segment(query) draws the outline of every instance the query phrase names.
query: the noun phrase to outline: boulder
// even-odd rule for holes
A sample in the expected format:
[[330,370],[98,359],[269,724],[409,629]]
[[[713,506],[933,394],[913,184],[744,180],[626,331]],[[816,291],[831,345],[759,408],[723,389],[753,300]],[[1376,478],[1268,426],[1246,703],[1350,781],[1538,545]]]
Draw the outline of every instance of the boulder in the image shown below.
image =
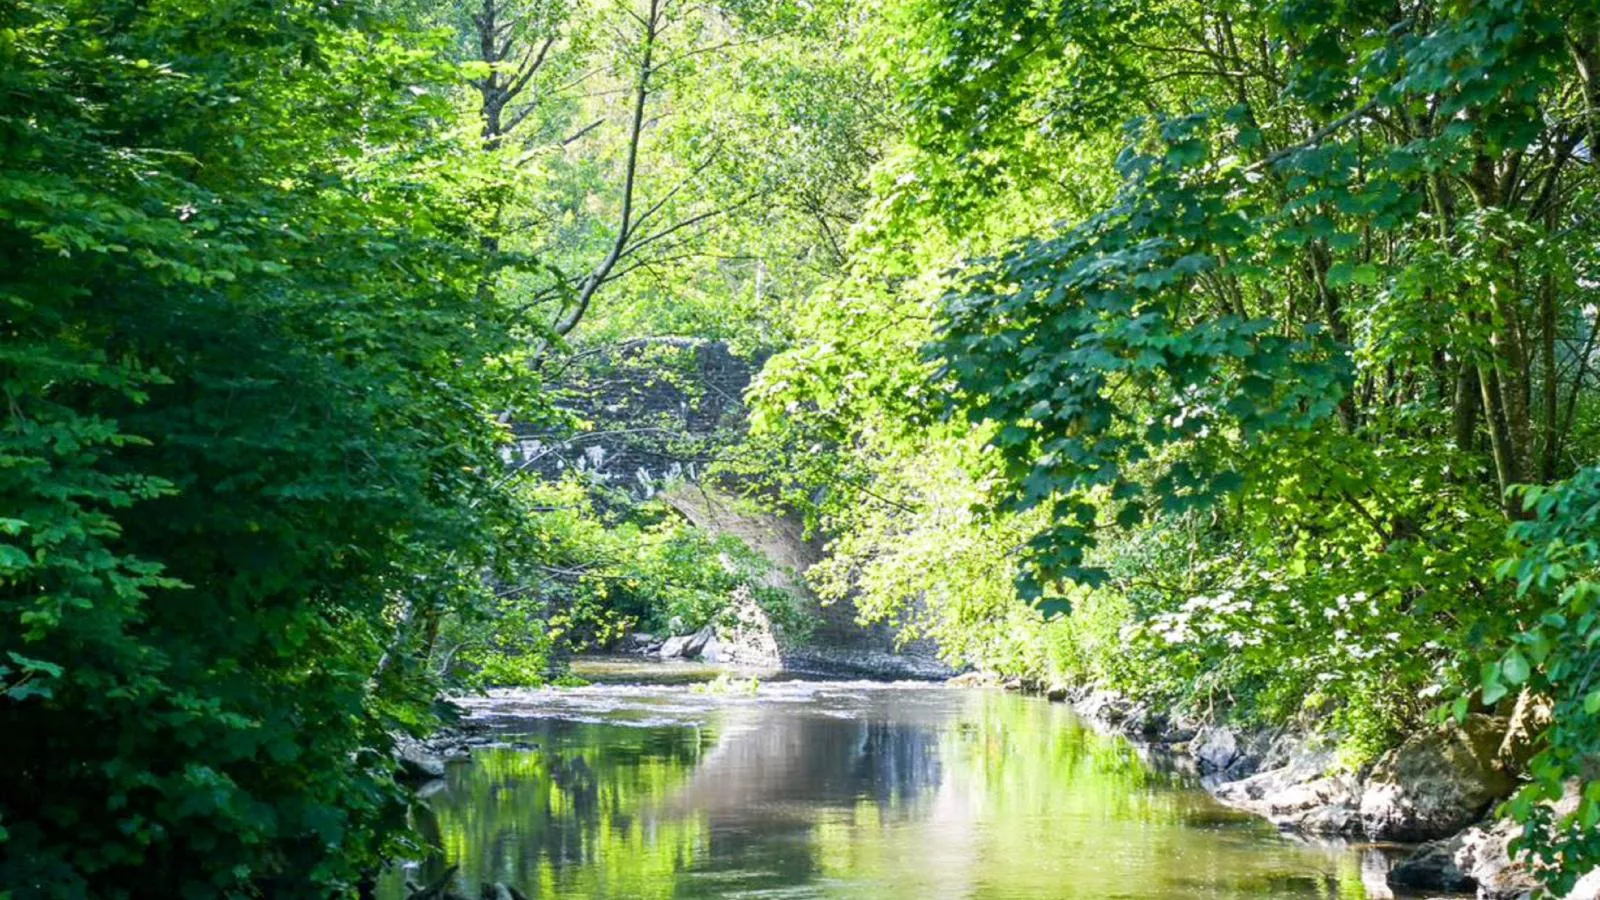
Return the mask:
[[443,778],[446,772],[446,762],[444,758],[430,751],[424,743],[408,736],[401,736],[396,739],[393,753],[398,769],[398,778],[402,781],[413,784],[422,784],[432,780]]
[[1240,755],[1238,738],[1234,730],[1224,727],[1207,727],[1200,730],[1189,743],[1189,752],[1196,760],[1202,772],[1211,773],[1225,771]]
[[1505,720],[1478,714],[1459,724],[1415,735],[1379,758],[1363,787],[1359,813],[1362,831],[1372,839],[1419,842],[1447,837],[1474,823],[1513,788],[1513,780],[1500,767],[1496,757],[1505,728]]
[[692,658],[701,656],[707,644],[715,638],[715,630],[712,625],[707,625],[689,637],[682,650],[682,655],[686,658]]
[[[1455,855],[1456,864],[1478,883],[1478,897],[1482,900],[1527,900],[1534,896],[1539,884],[1527,859],[1510,855],[1510,843],[1523,832],[1520,826],[1508,819],[1472,827],[1456,838],[1458,849]],[[1600,869],[1584,876],[1564,900],[1600,900]],[[1554,814],[1558,819],[1576,809],[1580,797],[1577,782],[1572,782],[1562,800],[1554,804]]]
[[1197,730],[1187,745],[1187,752],[1194,757],[1202,776],[1209,776],[1212,781],[1232,781],[1253,775],[1260,767],[1273,745],[1275,738],[1272,733],[1265,731],[1239,731],[1227,726],[1207,726]]
[[1127,699],[1113,692],[1102,690],[1094,690],[1082,698],[1074,707],[1080,715],[1093,720],[1110,729],[1118,729],[1127,717],[1132,705]]
[[685,654],[685,650],[692,636],[674,636],[666,639],[659,649],[658,654],[661,659],[671,659],[682,658]]
[[1453,838],[1424,844],[1390,870],[1387,877],[1387,884],[1392,887],[1415,890],[1459,892],[1463,893],[1477,891],[1478,881],[1463,868],[1458,860],[1463,844],[1463,836],[1459,835]]
[[[1280,827],[1315,834],[1352,834],[1359,830],[1358,816],[1360,785],[1352,775],[1337,772],[1337,757],[1332,748],[1308,739],[1286,752],[1273,747],[1268,756],[1288,753],[1280,765],[1239,780],[1220,785],[1214,791],[1216,798],[1231,806],[1262,816]],[[1231,765],[1237,765],[1237,755]]]
[[[1151,741],[1165,745],[1186,745],[1195,739],[1197,728],[1186,720],[1174,718],[1166,714],[1157,714],[1145,727]],[[1156,729],[1151,733],[1151,728]]]
[[713,636],[704,646],[699,653],[699,658],[703,661],[709,663],[723,663],[726,652],[722,643],[717,637]]
[[637,632],[628,635],[625,642],[625,648],[630,651],[639,652],[647,651],[649,647],[657,642],[656,638],[649,633]]
[[1193,726],[1176,719],[1167,711],[1153,708],[1146,703],[1138,703],[1128,709],[1124,720],[1119,727],[1119,731],[1132,738],[1146,742],[1167,745],[1192,741],[1196,734]]
[[1510,842],[1521,833],[1521,828],[1511,821],[1499,821],[1469,829],[1452,840],[1456,847],[1455,860],[1458,866],[1472,877],[1478,886],[1479,896],[1488,900],[1515,900],[1531,895],[1537,883],[1524,861],[1513,859],[1509,851]]

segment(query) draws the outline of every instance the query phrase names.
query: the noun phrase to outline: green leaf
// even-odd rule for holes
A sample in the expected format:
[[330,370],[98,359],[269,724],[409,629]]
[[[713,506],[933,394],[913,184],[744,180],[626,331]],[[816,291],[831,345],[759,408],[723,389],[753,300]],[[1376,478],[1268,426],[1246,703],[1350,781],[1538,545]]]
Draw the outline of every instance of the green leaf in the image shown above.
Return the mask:
[[1492,705],[1502,698],[1508,693],[1508,689],[1501,679],[1501,665],[1497,663],[1488,663],[1483,668],[1480,679],[1482,691],[1482,700],[1487,705]]
[[1520,651],[1513,649],[1503,659],[1501,665],[1501,674],[1510,685],[1519,686],[1526,682],[1530,674],[1530,668],[1527,660]]
[[1071,614],[1072,606],[1071,601],[1061,598],[1050,598],[1042,600],[1036,604],[1036,607],[1047,620]]
[[31,658],[10,650],[6,655],[24,672],[43,675],[52,678],[59,678],[63,673],[63,669],[58,665],[47,661]]

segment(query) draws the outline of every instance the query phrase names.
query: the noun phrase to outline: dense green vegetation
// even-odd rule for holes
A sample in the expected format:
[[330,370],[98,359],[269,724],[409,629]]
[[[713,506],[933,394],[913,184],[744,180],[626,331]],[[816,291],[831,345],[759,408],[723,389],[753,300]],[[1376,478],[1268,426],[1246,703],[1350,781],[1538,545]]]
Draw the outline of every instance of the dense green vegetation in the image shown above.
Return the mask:
[[719,340],[765,365],[750,393],[750,434],[716,452],[719,476],[772,506],[802,514],[829,547],[810,587],[938,642],[950,661],[1044,682],[1091,683],[1205,716],[1319,723],[1358,765],[1430,718],[1496,707],[1533,735],[1526,787],[1511,804],[1560,888],[1600,858],[1600,781],[1587,780],[1575,815],[1553,823],[1545,806],[1600,753],[1600,391],[1600,177],[1600,9],[1582,0],[1458,3],[925,0],[687,4],[681,0],[23,1],[0,11],[0,729],[10,772],[0,792],[0,896],[319,896],[351,892],[405,841],[390,735],[430,728],[441,690],[547,679],[560,656],[638,627],[677,631],[717,620],[734,591],[760,587],[765,565],[737,543],[696,532],[659,502],[506,464],[511,424],[556,436],[593,431],[576,373],[627,339],[672,334]]
[[368,11],[301,4],[9,4],[0,21],[5,135],[0,190],[5,316],[0,484],[6,541],[0,550],[5,748],[12,774],[0,796],[5,851],[0,883],[22,896],[216,896],[251,882],[280,896],[314,895],[354,881],[387,847],[401,799],[390,778],[385,729],[417,715],[402,667],[379,673],[391,595],[425,586],[415,603],[449,603],[472,591],[495,551],[481,536],[509,520],[476,473],[492,458],[493,423],[480,412],[489,396],[512,402],[523,391],[509,311],[474,297],[482,268],[470,223],[453,200],[476,179],[458,143],[434,129],[446,77],[424,45]]
[[[1523,690],[1556,704],[1515,811],[1532,819],[1595,750],[1593,528],[1595,261],[1596,12],[1590,4],[1177,4],[895,3],[878,54],[911,123],[887,159],[848,274],[800,327],[808,339],[766,367],[758,423],[779,446],[848,448],[823,460],[798,451],[789,497],[812,502],[816,483],[834,486],[810,507],[836,550],[822,587],[838,597],[858,591],[877,615],[908,617],[958,658],[1041,681],[1088,681],[1189,710],[1278,722],[1312,715],[1343,738],[1354,766],[1446,707],[1498,706],[1509,712]],[[1549,861],[1566,852],[1563,886],[1591,860],[1600,793],[1591,783],[1575,816],[1529,833]]]

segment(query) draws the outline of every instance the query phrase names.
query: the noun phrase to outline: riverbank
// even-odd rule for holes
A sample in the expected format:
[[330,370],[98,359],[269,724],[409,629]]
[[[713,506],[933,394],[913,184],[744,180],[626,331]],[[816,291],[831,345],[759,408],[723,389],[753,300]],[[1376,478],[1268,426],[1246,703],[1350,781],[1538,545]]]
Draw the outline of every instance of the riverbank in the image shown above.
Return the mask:
[[[1528,861],[1512,857],[1510,846],[1521,828],[1494,816],[1494,809],[1515,790],[1517,772],[1528,756],[1504,718],[1479,714],[1414,735],[1354,772],[1341,764],[1335,742],[1309,722],[1274,728],[1246,728],[1187,719],[1100,689],[1034,685],[1024,681],[972,673],[951,680],[955,685],[999,687],[1066,703],[1087,723],[1192,769],[1217,801],[1264,818],[1282,830],[1313,836],[1331,836],[1415,847],[1412,853],[1387,875],[1390,887],[1404,891],[1443,891],[1475,896],[1479,900],[1532,900],[1539,886]],[[1600,900],[1600,871],[1590,872],[1564,900]],[[1578,798],[1571,791],[1555,814],[1570,813]]]

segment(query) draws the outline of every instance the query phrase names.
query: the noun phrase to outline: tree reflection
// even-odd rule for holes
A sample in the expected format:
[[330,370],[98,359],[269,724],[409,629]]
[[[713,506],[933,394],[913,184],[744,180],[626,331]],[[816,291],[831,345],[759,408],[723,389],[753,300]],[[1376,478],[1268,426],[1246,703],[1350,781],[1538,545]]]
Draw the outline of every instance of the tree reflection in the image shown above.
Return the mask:
[[[457,863],[464,887],[500,880],[542,898],[713,898],[769,892],[821,898],[1058,898],[1098,896],[1234,898],[1365,897],[1359,855],[1343,846],[1295,846],[1255,821],[1230,813],[1174,776],[1153,771],[1127,743],[1086,733],[1063,707],[997,693],[929,689],[820,694],[803,702],[727,702],[704,725],[635,726],[530,719],[518,736],[539,744],[537,751],[489,750],[450,772],[448,787],[430,800],[441,851],[424,876]],[[396,876],[385,882],[386,900],[404,896]]]

